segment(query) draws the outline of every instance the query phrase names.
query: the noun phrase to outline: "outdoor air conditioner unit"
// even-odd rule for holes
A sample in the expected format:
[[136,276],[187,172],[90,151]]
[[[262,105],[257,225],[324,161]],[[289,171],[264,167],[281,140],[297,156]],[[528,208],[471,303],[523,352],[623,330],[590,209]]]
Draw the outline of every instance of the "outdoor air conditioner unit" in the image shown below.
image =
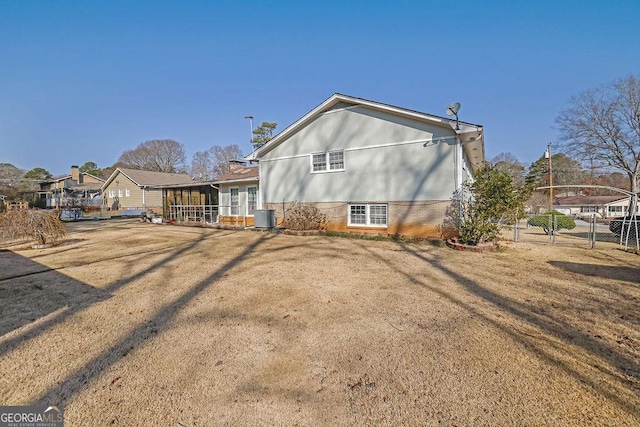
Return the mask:
[[276,219],[275,210],[256,210],[254,214],[255,228],[272,228],[276,227]]

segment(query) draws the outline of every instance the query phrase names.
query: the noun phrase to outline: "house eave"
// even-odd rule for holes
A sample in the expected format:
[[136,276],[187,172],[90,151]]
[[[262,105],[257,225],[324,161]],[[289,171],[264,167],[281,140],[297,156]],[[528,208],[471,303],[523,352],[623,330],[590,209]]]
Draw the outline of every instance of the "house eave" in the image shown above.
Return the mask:
[[456,132],[459,138],[465,154],[473,173],[483,166],[485,162],[484,132],[481,126],[462,124]]
[[[264,155],[276,147],[323,114],[332,106],[343,101],[358,106],[364,106],[375,110],[389,113],[404,117],[431,123],[438,126],[447,127],[453,127],[456,122],[451,119],[385,104],[364,99],[336,93],[285,129],[264,145],[245,157],[245,161],[258,161]],[[482,129],[482,126],[477,125],[465,122],[458,122],[461,128],[478,129]]]
[[252,177],[250,178],[246,178],[229,180],[219,181],[214,181],[213,184],[217,185],[226,184],[247,183],[254,182],[258,183],[259,179],[258,177]]
[[142,187],[142,186],[130,177],[119,168],[116,168],[112,173],[110,176],[104,183],[101,187],[101,190],[104,190],[115,178],[117,176],[118,172],[126,177],[138,187]]

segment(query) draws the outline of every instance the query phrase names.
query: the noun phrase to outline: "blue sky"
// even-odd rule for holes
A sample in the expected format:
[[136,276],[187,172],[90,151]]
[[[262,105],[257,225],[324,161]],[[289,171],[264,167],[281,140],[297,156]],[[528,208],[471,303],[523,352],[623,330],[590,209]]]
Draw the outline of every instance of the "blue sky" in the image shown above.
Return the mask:
[[485,126],[487,158],[510,151],[526,164],[535,161],[545,150],[548,142],[558,140],[553,121],[572,96],[629,74],[640,74],[640,1],[511,1],[507,2],[351,1],[241,1],[0,1],[0,163],[8,162],[24,169],[43,167],[55,175],[68,173],[70,165],[94,161],[102,168],[114,164],[122,152],[146,140],[171,138],[185,144],[189,162],[193,153],[216,145],[239,144],[248,155],[250,132],[246,115],[254,115],[254,125],[263,121],[277,122],[280,131],[336,92],[444,116],[447,103],[461,102],[460,119]]

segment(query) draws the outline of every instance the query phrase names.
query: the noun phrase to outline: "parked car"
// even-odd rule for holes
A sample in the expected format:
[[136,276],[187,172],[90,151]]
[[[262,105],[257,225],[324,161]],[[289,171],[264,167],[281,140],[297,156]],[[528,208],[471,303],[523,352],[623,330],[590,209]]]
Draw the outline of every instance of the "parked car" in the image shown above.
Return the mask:
[[637,215],[633,217],[617,218],[610,221],[609,228],[610,230],[616,237],[620,237],[622,229],[624,223],[625,238],[627,235],[627,230],[629,230],[629,238],[636,239],[636,230],[640,231],[640,215]]
[[576,215],[576,219],[585,220],[590,220],[593,216],[597,219],[602,219],[602,215],[600,213],[596,212],[582,212],[577,214]]

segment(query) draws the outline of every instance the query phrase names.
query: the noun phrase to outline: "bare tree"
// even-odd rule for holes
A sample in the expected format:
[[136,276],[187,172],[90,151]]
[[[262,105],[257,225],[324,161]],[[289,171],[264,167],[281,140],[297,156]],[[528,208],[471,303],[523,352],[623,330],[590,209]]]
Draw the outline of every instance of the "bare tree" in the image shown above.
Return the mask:
[[[41,168],[37,168],[28,172],[18,168],[11,164],[7,163],[0,163],[0,194],[6,196],[9,200],[13,199],[32,200],[34,192],[38,191],[40,182],[51,177],[50,173]],[[43,176],[37,174],[33,174],[34,170],[46,172]]]
[[515,185],[519,186],[524,183],[525,166],[522,163],[518,161],[517,157],[513,154],[509,152],[503,152],[493,158],[490,162],[494,168],[506,172],[511,177]]
[[0,163],[0,195],[6,196],[9,199],[13,199],[17,197],[19,193],[21,180],[24,178],[25,171],[18,168],[12,164],[8,163]]
[[213,164],[209,150],[205,151],[199,151],[193,154],[190,172],[190,174],[193,179],[200,181],[206,181],[214,179],[213,172]]
[[185,151],[183,144],[173,140],[168,139],[166,140],[153,140],[144,142],[138,145],[135,149],[125,151],[117,161],[128,167],[144,170],[153,171],[174,173],[184,171],[186,158]]
[[207,180],[212,180],[230,171],[230,165],[233,160],[242,160],[244,156],[241,148],[235,144],[223,146],[213,146],[206,151],[201,151],[197,152],[193,155],[190,170],[191,175],[194,179],[206,181]]
[[561,136],[564,140],[563,148],[585,162],[591,162],[594,166],[625,172],[629,179],[631,192],[638,193],[640,189],[640,78],[630,75],[600,88],[586,91],[572,98],[568,109],[562,111],[556,119]]
[[213,146],[208,150],[212,164],[212,174],[215,178],[229,172],[231,161],[236,160],[241,160],[244,156],[240,147],[234,143],[223,147],[217,146]]

